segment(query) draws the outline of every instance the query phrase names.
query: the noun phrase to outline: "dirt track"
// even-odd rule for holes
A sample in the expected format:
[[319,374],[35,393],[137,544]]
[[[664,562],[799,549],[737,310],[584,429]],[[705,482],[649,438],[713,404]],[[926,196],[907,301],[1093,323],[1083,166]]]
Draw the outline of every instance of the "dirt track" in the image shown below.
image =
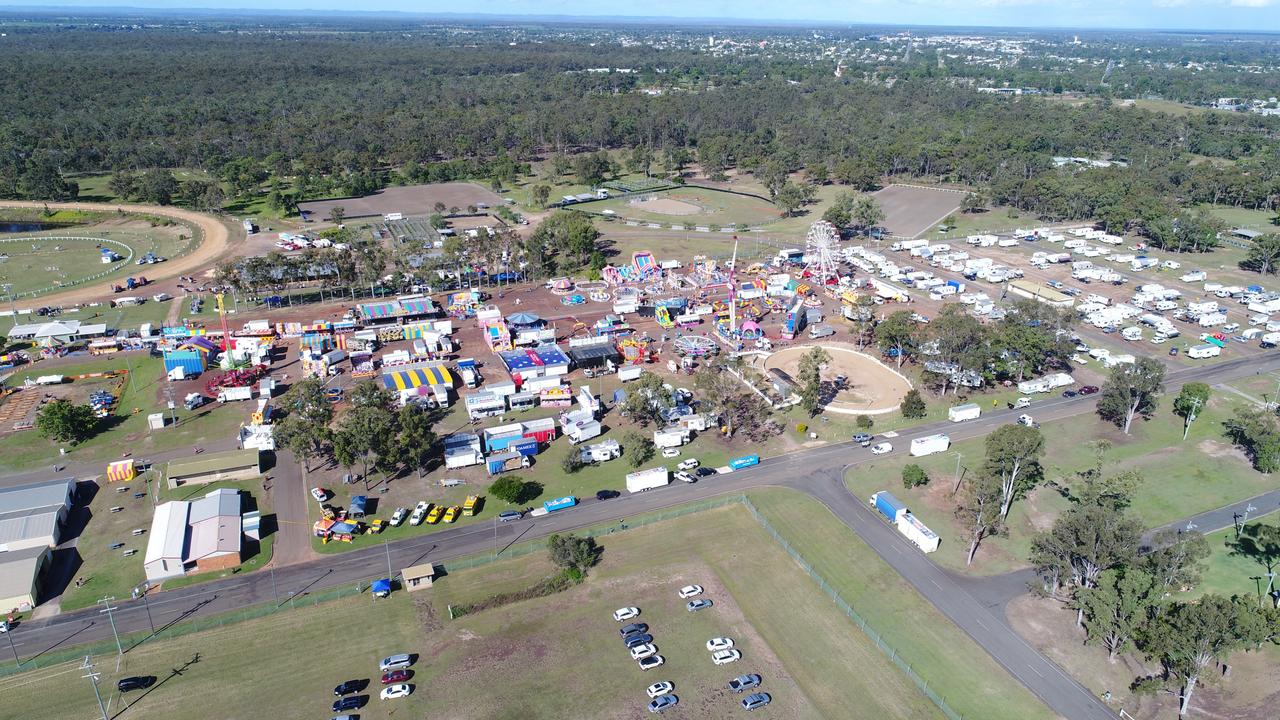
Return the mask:
[[[224,223],[214,216],[173,207],[164,207],[133,204],[79,203],[49,203],[34,201],[2,201],[0,208],[48,208],[56,210],[113,211],[121,210],[128,212],[171,217],[197,226],[202,230],[203,240],[195,250],[187,255],[147,267],[147,275],[154,281],[173,277],[184,274],[195,274],[205,269],[229,248],[230,230]],[[63,292],[39,297],[32,301],[42,305],[66,305],[104,299],[103,289],[100,283],[88,285]]]

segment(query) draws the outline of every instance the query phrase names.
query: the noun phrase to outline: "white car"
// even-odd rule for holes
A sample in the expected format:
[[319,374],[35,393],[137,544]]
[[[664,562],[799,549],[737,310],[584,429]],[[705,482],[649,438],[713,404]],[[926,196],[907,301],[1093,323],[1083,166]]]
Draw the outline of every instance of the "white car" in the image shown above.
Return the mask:
[[412,686],[408,684],[396,684],[385,687],[380,693],[380,699],[385,700],[406,697],[412,693]]
[[397,507],[389,521],[392,526],[398,526],[402,524],[408,515],[408,510],[403,507]]
[[327,490],[319,487],[315,487],[310,490],[311,495],[317,502],[324,503],[329,497]]
[[639,609],[635,607],[624,607],[617,610],[613,613],[613,619],[618,622],[623,622],[637,617],[640,613]]
[[706,644],[707,650],[711,652],[715,652],[734,648],[734,643],[731,638],[723,637],[709,639]]
[[741,658],[741,653],[735,649],[728,649],[714,652],[711,659],[715,665],[723,665],[735,662]]
[[680,451],[676,448],[664,448],[662,451],[662,457],[667,458],[672,458],[680,456]]
[[673,682],[667,681],[661,681],[650,685],[646,690],[648,697],[653,698],[672,692],[674,688]]
[[8,621],[0,621],[0,634],[7,633],[10,629]]
[[664,658],[660,655],[654,655],[638,660],[639,669],[646,671],[650,669],[658,667],[664,664]]
[[881,442],[871,447],[871,453],[877,455],[886,454],[892,451],[892,444],[888,442]]
[[684,482],[689,483],[695,483],[696,479],[689,473],[684,471],[679,471],[675,474],[675,478]]
[[651,643],[645,643],[630,649],[631,656],[633,660],[640,660],[657,654],[657,647]]
[[685,471],[695,469],[700,466],[700,461],[695,458],[690,458],[680,462],[677,466],[678,470]]
[[410,518],[410,524],[413,526],[417,526],[422,523],[428,511],[430,504],[425,501],[420,501],[416,506]]
[[701,585],[690,585],[681,588],[678,593],[678,596],[682,599],[686,599],[694,597],[703,593],[704,589]]

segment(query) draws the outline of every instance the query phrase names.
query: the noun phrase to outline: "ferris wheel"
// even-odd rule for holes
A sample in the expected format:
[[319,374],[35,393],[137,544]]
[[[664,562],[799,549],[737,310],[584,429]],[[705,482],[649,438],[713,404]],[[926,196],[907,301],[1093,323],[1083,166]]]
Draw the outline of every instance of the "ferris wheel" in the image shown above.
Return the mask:
[[825,220],[819,220],[811,225],[806,237],[806,263],[805,270],[809,277],[821,282],[838,277],[838,252],[839,232],[835,225]]

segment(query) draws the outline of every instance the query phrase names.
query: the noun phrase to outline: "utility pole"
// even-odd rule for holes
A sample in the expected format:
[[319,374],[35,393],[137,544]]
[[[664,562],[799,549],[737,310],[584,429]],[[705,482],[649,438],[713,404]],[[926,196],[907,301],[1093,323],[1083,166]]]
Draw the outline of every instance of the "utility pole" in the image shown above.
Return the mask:
[[5,633],[4,633],[10,645],[13,654],[16,667],[20,669],[21,667],[21,662],[16,649],[13,639],[14,630],[11,628]]
[[956,457],[955,484],[952,493],[953,497],[958,492],[961,480],[960,469],[960,465],[963,455],[957,452]]
[[1191,425],[1195,420],[1197,416],[1199,408],[1202,402],[1200,398],[1193,398],[1191,401],[1191,407],[1185,418],[1183,440],[1187,439]]
[[99,613],[107,613],[117,646],[119,655],[123,654],[122,646],[114,620],[113,611],[117,609],[110,604],[115,600],[114,596],[107,596],[97,602],[104,605],[104,609],[99,611]]
[[145,582],[134,588],[134,597],[140,597],[143,601],[148,620],[149,626],[152,634],[155,635],[155,629],[151,614],[149,610],[149,603],[147,599],[147,593],[149,589],[149,584]]
[[82,677],[90,679],[92,684],[103,720],[109,720],[108,715],[102,700],[98,685],[100,673],[94,671],[91,661],[91,656],[86,655],[82,665],[80,669],[87,671]]
[[393,580],[394,574],[392,568],[391,558],[389,548],[389,541],[384,537],[384,548],[386,552],[386,556],[388,571],[388,580],[389,584]]
[[269,567],[270,571],[273,593],[273,598],[277,608],[279,607],[278,592],[274,570],[274,564]]

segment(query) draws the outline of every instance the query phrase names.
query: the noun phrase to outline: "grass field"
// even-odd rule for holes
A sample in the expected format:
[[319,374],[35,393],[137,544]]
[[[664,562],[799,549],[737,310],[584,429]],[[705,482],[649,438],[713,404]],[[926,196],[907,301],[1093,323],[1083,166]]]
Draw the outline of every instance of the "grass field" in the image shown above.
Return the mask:
[[[736,224],[757,225],[779,219],[779,211],[772,204],[757,198],[695,187],[686,187],[589,203],[581,207],[586,212],[599,213],[612,209],[618,217],[662,224],[666,227],[675,224],[708,226],[713,223],[725,227]],[[644,209],[632,203],[642,197],[649,197],[671,200],[696,207],[697,211],[687,214],[672,214]]]
[[[89,506],[91,519],[76,545],[83,564],[76,576],[86,581],[80,586],[70,585],[62,597],[61,608],[65,611],[90,606],[105,596],[128,598],[131,589],[144,581],[143,558],[148,536],[132,537],[131,531],[136,528],[150,528],[153,514],[151,496],[135,499],[132,492],[151,492],[155,489],[141,476],[127,483],[103,484]],[[251,496],[246,508],[260,510],[265,518],[270,515],[270,506],[258,480],[214,483],[171,490],[163,487],[159,492],[156,504],[174,500],[194,500],[217,488],[237,489]],[[275,537],[272,533],[251,548],[246,540],[244,561],[235,574],[259,569],[269,562]],[[165,582],[164,588],[169,589],[228,576],[234,571],[228,570],[193,575]],[[124,541],[124,548],[110,550],[110,544]],[[123,511],[114,514],[108,510],[113,506],[125,507]],[[130,548],[138,553],[128,558],[122,554]],[[117,492],[123,486],[126,492]]]
[[[1263,563],[1249,557],[1233,555],[1227,543],[1236,537],[1233,527],[1206,534],[1211,554],[1207,562],[1201,583],[1190,592],[1191,597],[1214,593],[1226,596],[1240,595],[1246,597],[1253,597],[1266,592],[1268,580],[1265,576],[1267,569]],[[1261,523],[1275,525],[1280,522],[1280,515],[1273,513],[1249,518],[1245,524]]]
[[[80,363],[51,365],[42,362],[27,366],[7,381],[8,385],[20,385],[27,379],[49,374],[75,375],[125,369],[131,372],[118,397],[117,413],[97,435],[76,446],[66,446],[67,454],[62,461],[101,462],[117,458],[124,448],[140,459],[150,453],[229,438],[249,412],[235,404],[224,406],[210,405],[196,412],[179,411],[179,425],[149,433],[146,423],[146,414],[167,410],[161,388],[163,381],[163,365],[161,360],[135,352],[86,359]],[[21,470],[47,465],[59,456],[60,444],[40,437],[34,429],[0,436],[0,451],[6,470]],[[83,399],[95,389],[112,389],[115,382],[102,379],[85,379],[66,386],[75,397]]]
[[[137,266],[133,261],[150,252],[170,259],[188,251],[193,232],[183,224],[152,227],[147,221],[126,218],[36,232],[0,233],[0,252],[8,256],[0,260],[0,277],[4,283],[11,284],[15,294],[29,297],[85,283],[102,283],[105,298],[110,296],[109,285],[126,277],[147,274],[147,266]],[[107,266],[102,263],[96,240],[40,240],[47,237],[83,237],[109,240],[126,245],[127,249],[111,243],[103,245],[115,250],[123,259]]]
[[[849,708],[858,708],[857,717],[934,718],[941,714],[789,558],[742,506],[734,504],[605,536],[602,560],[583,585],[552,597],[529,600],[448,620],[448,607],[527,587],[554,571],[541,552],[446,575],[430,591],[373,602],[367,596],[331,602],[171,640],[153,641],[130,652],[118,672],[108,657],[97,658],[106,689],[124,675],[153,674],[165,681],[147,695],[134,694],[128,717],[204,718],[215,703],[224,717],[318,718],[328,710],[331,686],[350,678],[375,678],[377,658],[395,652],[421,653],[412,680],[418,691],[403,701],[374,701],[360,713],[363,719],[400,716],[512,718],[645,716],[643,687],[662,678],[674,682],[682,702],[667,716],[695,718],[738,717],[741,710],[722,684],[737,673],[759,672],[775,703],[755,715],[768,718],[849,717]],[[752,492],[753,503],[965,718],[1049,718],[1048,712],[818,504],[790,490]],[[68,683],[71,665],[25,673],[0,681],[7,707],[19,717],[88,717],[95,706],[88,683]],[[628,603],[640,606],[666,664],[643,674],[623,652],[610,611]],[[712,665],[703,644],[708,637],[732,636],[744,659],[722,668]],[[716,606],[698,613],[686,613],[674,590],[689,581],[704,585]],[[199,652],[199,661],[166,679]],[[112,692],[113,713],[120,699]]]
[[1280,228],[1272,222],[1277,215],[1273,212],[1221,205],[1201,205],[1200,208],[1205,210],[1224,221],[1232,228],[1244,228],[1251,229],[1266,233],[1280,232]]
[[[1070,486],[1076,472],[1092,467],[1096,459],[1091,441],[1101,438],[1113,444],[1105,456],[1108,475],[1134,470],[1146,478],[1134,493],[1132,512],[1149,528],[1264,492],[1273,486],[1267,477],[1252,470],[1245,458],[1222,438],[1221,423],[1243,399],[1218,391],[1193,427],[1185,444],[1181,439],[1181,419],[1172,415],[1167,397],[1151,421],[1138,423],[1128,438],[1111,425],[1089,415],[1043,425],[1047,446],[1043,464],[1048,482],[1012,506],[1007,535],[985,539],[969,572],[980,574],[1002,573],[1026,565],[1031,539],[1068,505],[1056,486]],[[914,513],[943,537],[942,547],[933,557],[941,566],[963,571],[967,544],[953,514],[955,502],[952,496],[958,454],[963,475],[969,477],[980,469],[985,452],[982,440],[955,443],[948,452],[921,458],[900,458],[862,466],[847,474],[846,484],[862,498],[886,488],[910,505]],[[900,470],[910,461],[925,468],[934,482],[924,488],[904,490]]]

